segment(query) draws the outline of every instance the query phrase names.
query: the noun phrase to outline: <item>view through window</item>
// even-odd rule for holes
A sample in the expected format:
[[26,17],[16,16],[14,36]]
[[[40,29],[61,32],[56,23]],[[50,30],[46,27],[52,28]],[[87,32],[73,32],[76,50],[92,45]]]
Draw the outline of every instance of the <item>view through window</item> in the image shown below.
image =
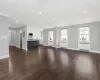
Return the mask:
[[67,36],[68,38],[67,33],[67,29],[62,29],[61,32],[61,42],[67,42]]
[[89,42],[89,27],[81,27],[79,30],[80,34],[80,38],[79,41],[82,42]]
[[49,31],[49,34],[48,41],[53,41],[53,31]]

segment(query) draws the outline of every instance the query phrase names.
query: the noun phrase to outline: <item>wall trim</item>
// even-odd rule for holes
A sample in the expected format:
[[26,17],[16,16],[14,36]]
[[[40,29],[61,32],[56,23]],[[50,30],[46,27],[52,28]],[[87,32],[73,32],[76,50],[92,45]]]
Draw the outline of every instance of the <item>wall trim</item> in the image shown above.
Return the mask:
[[28,51],[28,49],[24,48],[23,49],[23,50]]
[[[60,48],[60,49],[66,49],[66,50],[75,50],[75,51],[79,51],[79,49],[78,48],[63,48],[63,47],[55,47],[55,46],[45,46],[45,47],[52,47],[53,48],[59,49]],[[100,54],[100,51],[96,51],[96,50],[89,50],[90,53],[97,53],[97,54]],[[44,45],[43,45],[44,46]],[[85,52],[85,51],[84,51]]]
[[19,46],[15,46],[17,48],[21,48]]
[[92,50],[89,51],[92,53],[96,53],[100,54],[100,51]]
[[[23,50],[27,52],[29,50],[25,48],[22,48],[22,50]],[[15,47],[19,49],[20,49],[18,46],[13,46]]]
[[48,48],[52,48],[56,49],[56,47],[50,46],[44,46],[43,44],[43,46]]
[[71,50],[75,50],[79,51],[79,49],[77,48],[65,48]]
[[8,45],[13,46],[13,44],[11,43]]
[[62,48],[57,46],[55,47],[56,49],[60,48]]
[[9,53],[8,55],[0,56],[0,59],[9,58]]

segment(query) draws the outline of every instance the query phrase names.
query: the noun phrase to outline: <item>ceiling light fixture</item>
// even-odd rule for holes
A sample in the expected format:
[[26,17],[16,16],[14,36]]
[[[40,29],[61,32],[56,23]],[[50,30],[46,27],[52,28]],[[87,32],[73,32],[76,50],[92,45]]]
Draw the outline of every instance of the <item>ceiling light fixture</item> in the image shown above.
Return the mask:
[[84,14],[85,13],[88,11],[84,10]]
[[10,23],[9,26],[10,27],[11,27]]
[[15,21],[18,22],[20,21]]
[[43,12],[39,12],[40,16],[42,13]]
[[52,19],[55,20],[55,18]]

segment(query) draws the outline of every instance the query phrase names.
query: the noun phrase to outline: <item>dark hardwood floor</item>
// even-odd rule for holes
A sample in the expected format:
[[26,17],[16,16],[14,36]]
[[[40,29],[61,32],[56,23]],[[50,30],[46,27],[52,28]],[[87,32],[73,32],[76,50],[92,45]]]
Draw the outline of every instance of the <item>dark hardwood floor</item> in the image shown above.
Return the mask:
[[27,52],[21,50],[14,47],[10,47],[9,49],[9,53],[10,57],[5,59],[0,60],[0,80],[100,80],[100,54],[92,53],[88,53],[75,51],[59,49],[48,48],[41,46],[38,48],[30,50]]

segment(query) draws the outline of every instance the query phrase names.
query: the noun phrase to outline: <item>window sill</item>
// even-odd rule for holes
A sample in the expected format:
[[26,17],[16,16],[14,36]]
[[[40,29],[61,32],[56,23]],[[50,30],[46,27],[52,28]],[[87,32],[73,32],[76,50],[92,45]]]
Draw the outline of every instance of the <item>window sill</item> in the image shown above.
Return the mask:
[[67,41],[61,41],[61,43],[67,43]]
[[50,42],[54,42],[52,41],[47,41]]
[[79,44],[89,44],[89,42],[79,42]]

